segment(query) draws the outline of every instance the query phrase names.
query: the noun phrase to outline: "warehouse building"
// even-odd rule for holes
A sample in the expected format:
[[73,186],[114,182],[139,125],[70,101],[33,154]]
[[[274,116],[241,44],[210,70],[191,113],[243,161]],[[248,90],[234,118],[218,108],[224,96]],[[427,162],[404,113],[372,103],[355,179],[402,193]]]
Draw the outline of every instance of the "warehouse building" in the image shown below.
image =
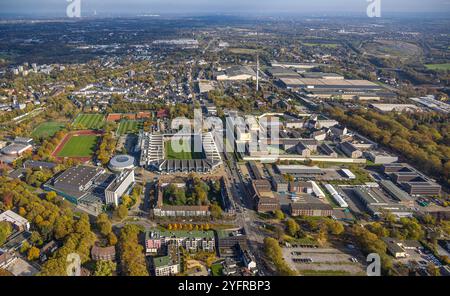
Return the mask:
[[400,203],[394,203],[388,200],[379,189],[375,188],[362,187],[358,187],[353,189],[354,194],[364,206],[366,210],[371,216],[375,217],[379,217],[386,211],[390,212],[398,218],[407,217],[412,217],[412,211],[407,207]]
[[398,187],[392,182],[388,180],[381,180],[380,183],[379,183],[384,190],[386,192],[394,199],[398,201],[402,204],[406,206],[413,207],[414,205],[414,200],[409,194],[402,190]]
[[315,166],[309,167],[310,166],[298,165],[276,165],[276,168],[279,173],[283,175],[288,174],[294,177],[295,178],[315,178],[324,174],[324,172],[319,167]]
[[256,72],[249,66],[242,66],[236,65],[238,66],[233,66],[224,70],[225,71],[220,71],[216,73],[216,79],[219,81],[244,81],[249,79],[254,80],[256,80]]
[[407,164],[403,163],[394,163],[390,164],[384,164],[382,167],[383,172],[386,174],[396,183],[409,194],[412,196],[437,196],[441,194],[442,190],[441,186],[420,172],[413,168]]

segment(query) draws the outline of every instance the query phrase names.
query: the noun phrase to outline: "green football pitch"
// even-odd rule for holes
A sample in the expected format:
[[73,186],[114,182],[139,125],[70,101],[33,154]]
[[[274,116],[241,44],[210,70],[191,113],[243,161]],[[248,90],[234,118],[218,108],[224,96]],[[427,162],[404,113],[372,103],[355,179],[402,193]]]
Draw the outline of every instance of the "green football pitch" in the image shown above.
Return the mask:
[[105,122],[105,117],[101,114],[81,114],[76,117],[76,118],[73,123],[74,126],[80,126],[84,129],[100,129],[104,126]]
[[64,145],[62,149],[57,156],[60,157],[89,157],[93,156],[94,152],[95,152],[99,137],[96,135],[81,135],[79,136],[74,136],[69,139]]
[[49,122],[45,122],[38,125],[33,131],[31,135],[34,138],[43,138],[52,137],[56,133],[62,129],[66,126],[62,123],[56,122],[51,122],[53,121]]
[[120,122],[117,132],[120,135],[128,134],[133,133],[138,133],[143,127],[143,123],[142,121],[134,120],[124,120]]

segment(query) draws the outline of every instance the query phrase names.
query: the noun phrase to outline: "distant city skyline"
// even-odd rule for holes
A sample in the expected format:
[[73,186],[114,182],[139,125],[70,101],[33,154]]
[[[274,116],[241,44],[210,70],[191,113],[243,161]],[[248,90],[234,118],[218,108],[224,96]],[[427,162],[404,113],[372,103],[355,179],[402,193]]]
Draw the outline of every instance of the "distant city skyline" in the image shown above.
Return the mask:
[[[81,0],[82,6],[82,16],[103,15],[174,14],[256,14],[272,15],[283,14],[365,14],[368,3],[366,0],[317,0],[313,1],[295,0],[229,0],[225,1],[205,0],[111,0],[104,1],[98,0]],[[65,16],[67,6],[69,2],[65,0],[17,0],[13,1],[5,0],[0,0],[0,14],[4,15],[53,16]],[[426,1],[420,0],[380,0],[382,12],[386,14],[395,13],[412,13],[416,14],[429,13],[450,13],[450,0],[430,0]]]

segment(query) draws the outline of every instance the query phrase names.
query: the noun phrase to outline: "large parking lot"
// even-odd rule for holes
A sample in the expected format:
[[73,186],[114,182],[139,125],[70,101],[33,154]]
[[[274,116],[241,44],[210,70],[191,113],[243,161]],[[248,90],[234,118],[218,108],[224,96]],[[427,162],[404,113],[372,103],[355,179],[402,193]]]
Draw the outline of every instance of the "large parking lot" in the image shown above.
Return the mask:
[[316,247],[296,246],[298,247],[283,248],[283,256],[290,267],[298,271],[302,274],[308,275],[312,274],[323,275],[335,273],[335,274],[350,275],[365,275],[366,266],[365,261],[365,257],[355,249],[345,249],[344,251],[333,248],[322,248]]

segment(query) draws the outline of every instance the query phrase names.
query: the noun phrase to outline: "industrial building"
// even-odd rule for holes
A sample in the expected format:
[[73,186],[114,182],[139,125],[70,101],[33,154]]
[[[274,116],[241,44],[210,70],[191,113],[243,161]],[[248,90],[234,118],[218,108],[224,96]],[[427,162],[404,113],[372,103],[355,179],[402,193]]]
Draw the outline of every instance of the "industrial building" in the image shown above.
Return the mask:
[[381,180],[380,183],[379,183],[386,193],[388,193],[390,197],[396,200],[402,204],[406,206],[413,207],[414,205],[414,200],[409,194],[402,190],[398,187],[392,182],[388,180]]
[[343,208],[348,208],[348,204],[347,203],[344,199],[335,189],[331,184],[325,184],[325,187],[328,192],[339,206]]
[[216,73],[216,79],[219,81],[244,81],[249,79],[253,80],[257,80],[257,75],[255,71],[249,66],[242,66],[236,65],[238,66],[233,66],[222,71],[220,71]]
[[134,182],[134,170],[126,170],[120,175],[109,173],[104,168],[80,165],[68,169],[46,182],[42,187],[47,191],[54,191],[58,194],[74,204],[89,208],[89,209],[99,213],[103,204],[118,204],[118,200],[123,194]]
[[339,91],[351,90],[353,91],[358,90],[362,91],[371,90],[382,90],[383,88],[376,84],[366,80],[357,80],[335,79],[325,79],[303,78],[299,78],[283,77],[279,79],[280,84],[285,88],[290,89],[305,89],[307,90],[312,89],[316,90]]
[[411,209],[400,203],[395,203],[387,199],[387,197],[377,188],[370,188],[361,186],[353,189],[354,194],[365,207],[366,211],[373,217],[377,217],[382,216],[383,212],[388,211],[394,215],[399,218],[404,217],[412,217],[412,213]]
[[276,167],[279,173],[283,175],[288,174],[294,177],[295,178],[316,178],[316,177],[324,174],[324,172],[319,167],[315,166],[309,167],[310,166],[298,165],[276,165]]
[[413,168],[407,164],[403,163],[392,163],[390,164],[384,164],[382,167],[383,172],[387,175],[396,183],[409,194],[412,196],[437,196],[441,194],[441,186],[420,172]]

